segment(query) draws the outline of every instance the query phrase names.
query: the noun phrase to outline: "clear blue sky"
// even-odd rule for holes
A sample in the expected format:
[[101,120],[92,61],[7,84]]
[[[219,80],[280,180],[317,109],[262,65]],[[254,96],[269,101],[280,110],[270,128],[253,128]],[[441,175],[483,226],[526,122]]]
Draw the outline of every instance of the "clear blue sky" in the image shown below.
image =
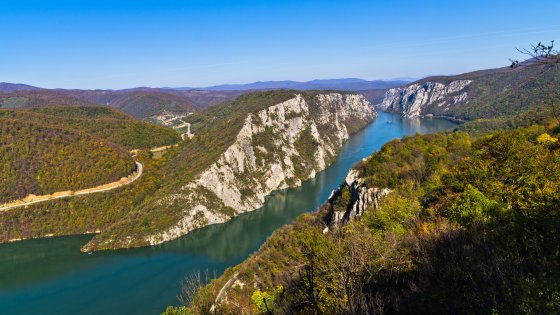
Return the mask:
[[516,57],[515,48],[542,41],[560,40],[560,1],[497,1],[493,0],[477,1],[327,1],[286,0],[234,1],[189,0],[179,1],[158,0],[110,1],[54,1],[0,0],[0,81],[17,82],[52,88],[123,88],[139,86],[204,86],[225,83],[243,83],[261,80],[309,80],[317,78],[358,77],[368,79],[387,79],[399,77],[420,77],[432,74],[448,74],[507,65],[509,57]]

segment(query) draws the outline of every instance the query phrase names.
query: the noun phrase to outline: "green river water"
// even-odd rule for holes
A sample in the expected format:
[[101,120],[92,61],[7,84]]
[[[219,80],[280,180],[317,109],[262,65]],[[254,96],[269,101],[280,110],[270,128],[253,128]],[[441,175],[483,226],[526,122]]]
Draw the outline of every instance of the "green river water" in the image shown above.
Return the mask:
[[113,251],[96,252],[92,254],[81,253],[79,249],[92,236],[74,236],[39,239],[0,245],[0,314],[159,314],[169,305],[178,305],[176,296],[179,291],[181,280],[195,270],[208,271],[219,276],[225,269],[241,262],[257,249],[275,229],[294,220],[298,215],[318,208],[341,182],[353,164],[377,150],[385,143],[393,139],[416,133],[431,133],[451,128],[455,125],[447,120],[431,119],[404,119],[397,115],[380,113],[376,120],[347,141],[336,161],[313,179],[304,182],[301,187],[273,192],[262,208],[235,218],[224,224],[209,226],[191,233],[177,240],[153,247]]

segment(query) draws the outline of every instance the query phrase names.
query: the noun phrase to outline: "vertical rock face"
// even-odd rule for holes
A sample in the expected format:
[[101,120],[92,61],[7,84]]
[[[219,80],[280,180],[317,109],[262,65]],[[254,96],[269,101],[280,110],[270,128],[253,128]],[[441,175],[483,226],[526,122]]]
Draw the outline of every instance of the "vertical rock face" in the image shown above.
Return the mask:
[[387,91],[383,101],[377,105],[382,110],[402,113],[405,117],[414,117],[429,114],[434,114],[431,112],[427,112],[427,109],[435,106],[438,112],[444,113],[445,111],[449,110],[451,106],[468,102],[468,96],[466,91],[463,91],[473,80],[456,80],[446,84],[435,82],[426,82],[422,84],[415,83],[403,88],[394,88]]
[[334,160],[349,134],[363,127],[374,119],[376,114],[372,106],[362,95],[334,93],[325,93],[309,98],[299,94],[286,101],[248,115],[234,143],[207,169],[194,180],[179,188],[177,192],[158,201],[161,206],[180,204],[184,211],[182,220],[168,230],[149,237],[146,241],[153,245],[181,236],[196,228],[210,224],[224,222],[241,213],[254,210],[263,205],[265,197],[275,190],[300,185],[302,181],[314,177],[317,172],[321,171]]
[[[367,187],[359,176],[359,171],[355,169],[351,169],[342,185],[336,190],[332,192],[327,202],[329,209],[327,214],[324,220],[326,227],[322,233],[326,233],[340,226],[344,225],[351,220],[362,215],[365,210],[372,207],[376,209],[378,208],[380,199],[391,192],[389,188],[380,189],[376,187]],[[348,189],[349,195],[348,206],[344,209],[336,209],[334,205],[341,195],[344,189]]]

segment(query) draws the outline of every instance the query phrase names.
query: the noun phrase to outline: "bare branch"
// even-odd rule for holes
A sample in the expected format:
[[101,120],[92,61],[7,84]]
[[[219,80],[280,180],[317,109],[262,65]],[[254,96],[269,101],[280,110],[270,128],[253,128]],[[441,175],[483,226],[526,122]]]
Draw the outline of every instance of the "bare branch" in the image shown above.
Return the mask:
[[508,59],[511,63],[510,67],[515,68],[521,66],[530,66],[548,64],[555,64],[560,63],[560,51],[554,48],[554,40],[552,40],[550,45],[546,45],[540,42],[536,45],[531,44],[530,49],[524,48],[515,48],[520,53],[529,56],[529,62],[525,63],[521,62],[521,64],[518,60]]

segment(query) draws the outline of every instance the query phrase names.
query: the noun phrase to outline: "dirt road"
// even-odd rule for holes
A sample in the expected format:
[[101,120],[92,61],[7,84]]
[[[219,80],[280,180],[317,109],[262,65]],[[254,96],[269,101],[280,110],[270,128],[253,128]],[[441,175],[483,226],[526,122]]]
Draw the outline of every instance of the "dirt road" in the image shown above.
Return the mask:
[[63,198],[75,196],[84,195],[112,190],[132,183],[142,176],[143,169],[143,165],[136,160],[137,170],[129,176],[125,178],[121,178],[120,180],[95,187],[74,191],[66,191],[58,192],[48,195],[44,195],[40,196],[30,195],[23,199],[17,200],[6,204],[0,205],[0,211],[4,211],[37,203]]

